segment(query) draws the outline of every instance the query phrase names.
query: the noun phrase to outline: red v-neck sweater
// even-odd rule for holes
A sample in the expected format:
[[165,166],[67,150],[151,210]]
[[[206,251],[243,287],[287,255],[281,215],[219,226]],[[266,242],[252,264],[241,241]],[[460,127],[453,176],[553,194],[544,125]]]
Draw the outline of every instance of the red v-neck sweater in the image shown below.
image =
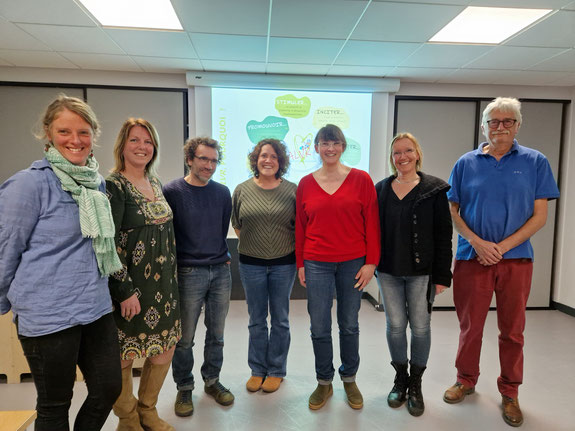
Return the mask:
[[380,256],[380,228],[377,199],[374,185],[369,175],[364,171],[352,169],[340,187],[334,194],[330,195],[321,188],[311,173],[301,179],[297,190],[296,211],[296,252],[297,268],[303,267],[303,260],[310,260],[328,262],[342,262],[366,256],[366,264],[378,264]]

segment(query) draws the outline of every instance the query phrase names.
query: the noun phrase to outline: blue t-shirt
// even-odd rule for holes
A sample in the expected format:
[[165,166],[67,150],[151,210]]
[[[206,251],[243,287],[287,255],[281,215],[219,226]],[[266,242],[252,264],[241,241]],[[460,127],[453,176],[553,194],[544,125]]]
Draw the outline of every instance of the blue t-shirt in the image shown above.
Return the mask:
[[167,183],[163,188],[163,193],[173,212],[173,220],[175,232],[177,257],[178,266],[198,266],[224,263],[230,260],[230,256],[226,240],[229,226],[232,208],[231,194],[226,186],[211,180],[204,186],[193,186],[186,182],[183,177]]
[[[30,168],[17,173],[6,181],[0,188],[0,315],[12,310],[18,318],[18,331],[20,335],[32,337],[54,333],[74,326],[92,323],[113,310],[108,285],[108,278],[100,275],[91,239],[82,237],[79,216],[79,207],[69,192],[63,191],[60,181],[53,171],[48,161],[44,159],[33,163]],[[100,191],[105,192],[105,183],[102,177]]]
[[[479,148],[464,155],[456,162],[449,179],[450,189],[447,194],[449,201],[459,203],[461,216],[469,228],[483,240],[498,243],[518,230],[533,214],[535,199],[555,199],[559,197],[559,191],[550,166],[545,156],[538,151],[519,145],[515,140],[510,150],[498,161],[491,155],[483,153],[482,148],[488,143],[482,143]],[[533,248],[528,240],[504,254],[503,259],[524,258],[533,259]],[[459,234],[456,259],[461,260],[475,259],[476,253],[468,241]]]

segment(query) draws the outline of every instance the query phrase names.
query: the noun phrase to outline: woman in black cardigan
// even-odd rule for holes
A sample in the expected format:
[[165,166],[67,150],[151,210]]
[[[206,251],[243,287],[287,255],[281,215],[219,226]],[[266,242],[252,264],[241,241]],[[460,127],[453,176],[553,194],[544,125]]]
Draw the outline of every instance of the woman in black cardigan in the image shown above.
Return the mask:
[[[387,322],[387,340],[392,360],[391,364],[396,370],[395,384],[388,397],[388,404],[392,407],[400,407],[407,399],[409,413],[416,417],[424,413],[424,404],[421,389],[421,379],[427,363],[431,342],[430,321],[432,304],[435,296],[451,285],[452,225],[446,193],[450,187],[444,180],[420,172],[423,154],[416,138],[409,133],[402,133],[395,136],[390,146],[390,163],[393,174],[376,185],[381,223],[382,245],[381,259],[378,266],[378,280],[383,299]],[[407,338],[406,332],[408,321],[411,329],[410,373],[408,373]]]

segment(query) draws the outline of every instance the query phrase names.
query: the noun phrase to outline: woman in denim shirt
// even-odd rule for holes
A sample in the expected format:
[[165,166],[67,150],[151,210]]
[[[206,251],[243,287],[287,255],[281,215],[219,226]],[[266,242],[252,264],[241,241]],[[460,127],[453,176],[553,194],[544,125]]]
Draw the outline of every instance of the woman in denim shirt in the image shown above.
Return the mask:
[[98,164],[92,153],[92,146],[100,127],[91,108],[81,100],[61,95],[48,106],[42,118],[42,138],[47,140],[44,159],[34,162],[31,167],[15,174],[0,187],[0,313],[13,312],[20,340],[37,389],[37,409],[36,431],[69,430],[68,415],[78,365],[85,377],[88,395],[75,420],[74,430],[100,430],[122,388],[117,333],[112,315],[112,305],[108,289],[107,275],[121,268],[114,244],[114,227],[103,179],[98,172]]

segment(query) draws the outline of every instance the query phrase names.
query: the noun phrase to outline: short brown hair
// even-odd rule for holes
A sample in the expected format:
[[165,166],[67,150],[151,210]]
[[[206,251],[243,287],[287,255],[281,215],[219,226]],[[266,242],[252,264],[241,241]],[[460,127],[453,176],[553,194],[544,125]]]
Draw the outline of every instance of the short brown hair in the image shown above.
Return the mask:
[[343,151],[347,150],[346,149],[347,143],[344,135],[342,131],[338,126],[332,124],[328,124],[321,128],[316,135],[314,141],[315,145],[317,146],[320,140],[326,141],[341,142],[343,146]]
[[393,162],[393,146],[396,141],[400,139],[408,139],[414,144],[416,152],[418,156],[418,160],[416,162],[416,171],[420,171],[422,167],[423,155],[421,147],[417,139],[411,133],[407,132],[403,132],[395,135],[390,144],[389,149],[389,158],[390,168],[394,176],[398,176],[397,170]]
[[275,175],[278,180],[280,178],[288,171],[290,163],[286,147],[283,143],[276,139],[269,138],[259,141],[250,153],[248,157],[250,163],[250,167],[255,177],[259,177],[259,171],[257,167],[257,163],[263,146],[269,145],[273,148],[277,155],[279,168]]
[[133,127],[138,126],[142,127],[147,130],[150,135],[154,149],[154,153],[150,162],[146,165],[145,170],[146,173],[155,173],[154,165],[157,159],[159,150],[159,138],[156,128],[149,122],[141,118],[128,118],[123,124],[117,137],[114,147],[114,155],[115,165],[111,172],[121,172],[125,170],[125,162],[123,153],[130,132]]
[[193,138],[189,138],[186,142],[183,149],[184,154],[185,158],[186,166],[188,166],[187,162],[195,157],[195,153],[199,145],[204,145],[214,149],[218,152],[218,165],[221,161],[223,156],[220,146],[217,141],[211,138],[207,137],[197,137]]
[[92,109],[87,103],[80,99],[74,97],[70,97],[63,93],[60,93],[47,107],[40,120],[41,124],[41,130],[35,134],[38,139],[48,139],[47,133],[50,127],[60,112],[67,110],[76,114],[82,118],[85,122],[89,124],[93,134],[92,138],[92,142],[95,142],[100,133],[100,126],[96,116]]

